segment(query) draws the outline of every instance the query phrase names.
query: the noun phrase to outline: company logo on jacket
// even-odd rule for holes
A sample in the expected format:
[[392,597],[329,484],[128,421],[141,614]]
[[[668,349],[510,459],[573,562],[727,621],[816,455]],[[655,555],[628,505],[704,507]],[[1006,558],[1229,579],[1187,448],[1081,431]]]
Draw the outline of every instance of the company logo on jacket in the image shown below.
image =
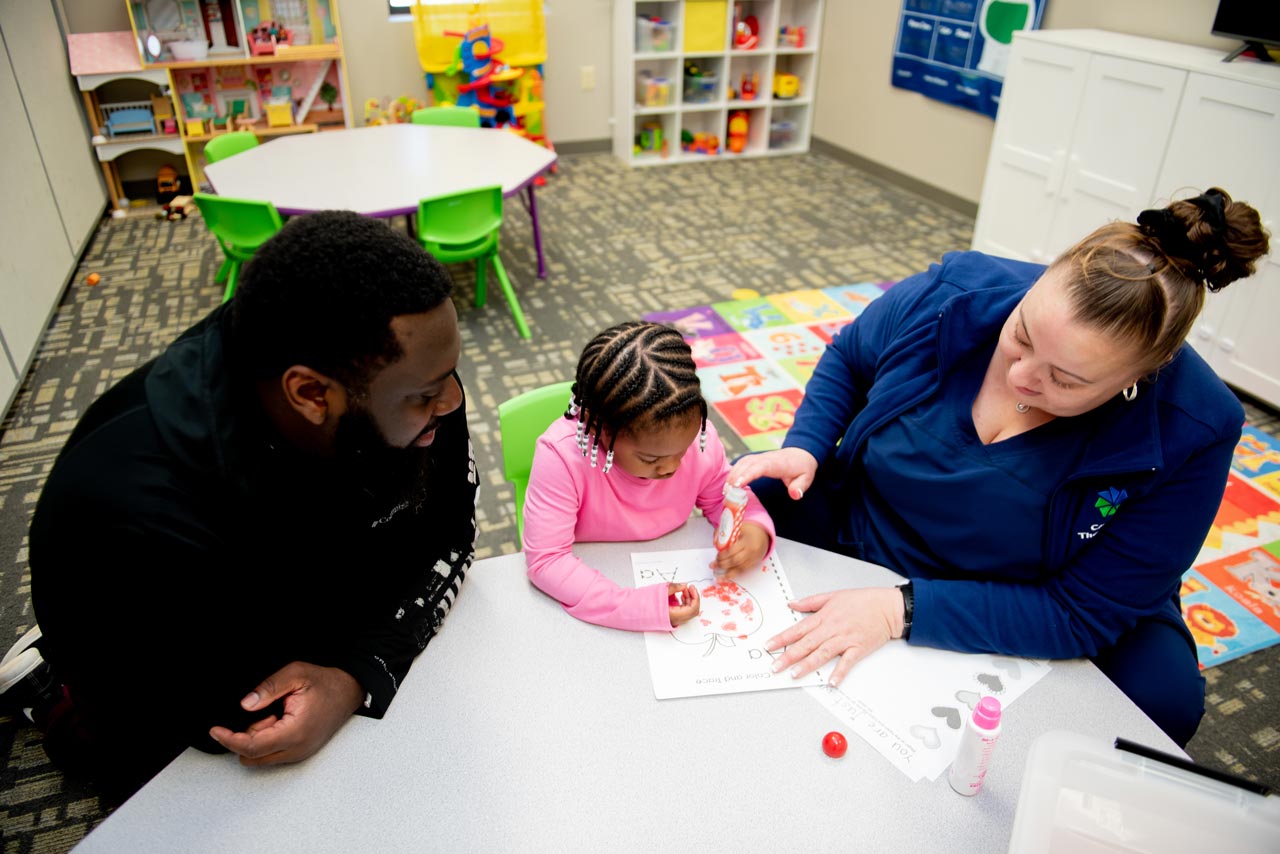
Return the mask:
[[[1110,519],[1118,510],[1120,506],[1127,497],[1127,491],[1112,486],[1099,494],[1094,506],[1105,520]],[[1089,524],[1088,530],[1075,532],[1077,537],[1084,540],[1091,539],[1105,526],[1106,521]]]

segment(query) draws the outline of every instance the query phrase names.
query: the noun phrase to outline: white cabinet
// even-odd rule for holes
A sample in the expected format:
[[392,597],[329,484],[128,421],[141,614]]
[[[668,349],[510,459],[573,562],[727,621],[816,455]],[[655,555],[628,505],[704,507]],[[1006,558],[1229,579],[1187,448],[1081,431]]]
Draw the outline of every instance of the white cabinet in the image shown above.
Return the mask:
[[1274,405],[1280,405],[1280,282],[1280,81],[1273,87],[1193,74],[1190,78],[1157,186],[1174,195],[1181,189],[1218,185],[1258,208],[1272,237],[1272,253],[1258,263],[1256,275],[1207,298],[1206,307],[1189,339],[1223,379]]
[[[973,248],[996,255],[1045,263],[1096,227],[1110,220],[1133,220],[1140,211],[1217,185],[1257,208],[1274,236],[1280,223],[1280,67],[1244,62],[1223,64],[1217,51],[1106,32],[1052,31],[1020,32],[1015,39],[974,232]],[[1280,265],[1280,237],[1271,256],[1259,262],[1257,275],[1208,297],[1206,306],[1190,341],[1228,383],[1280,407]]]
[[[709,159],[776,155],[806,151],[809,146],[823,0],[658,0],[614,0],[614,155],[633,166],[656,165]],[[740,42],[736,37],[741,22],[745,34],[753,31],[757,41]],[[775,78],[784,81],[775,93]]]

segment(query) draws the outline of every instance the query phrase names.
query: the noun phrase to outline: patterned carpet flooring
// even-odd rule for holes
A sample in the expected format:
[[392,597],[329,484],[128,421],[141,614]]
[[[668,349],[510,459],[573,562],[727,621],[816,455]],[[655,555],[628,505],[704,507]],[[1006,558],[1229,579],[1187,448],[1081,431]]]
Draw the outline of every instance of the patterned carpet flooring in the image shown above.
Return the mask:
[[[470,395],[468,417],[482,478],[478,558],[517,551],[511,488],[502,479],[496,414],[498,403],[530,387],[571,378],[580,348],[589,337],[612,323],[657,311],[727,300],[736,288],[751,288],[763,294],[900,278],[922,269],[945,252],[969,247],[972,220],[823,155],[698,164],[632,171],[606,155],[568,155],[538,196],[549,277],[537,280],[528,216],[518,203],[507,203],[501,253],[533,331],[533,341],[520,341],[502,299],[474,308],[474,275],[469,264],[453,267],[464,351],[459,369]],[[222,287],[212,282],[222,256],[198,217],[173,223],[135,217],[102,221],[54,318],[17,399],[0,427],[0,652],[32,625],[26,531],[45,476],[81,413],[105,389],[148,359],[219,302]],[[47,762],[36,731],[21,717],[0,717],[0,824],[4,854],[66,851],[107,815],[95,792],[68,781]],[[1209,711],[1188,752],[1200,762],[1274,784],[1280,782],[1280,647],[1209,669]],[[1273,435],[1280,433],[1276,412],[1250,407],[1250,419]],[[731,455],[747,449],[721,425]],[[148,640],[139,626],[139,649],[121,650],[121,657],[139,655]],[[83,284],[91,271],[102,276],[96,288]]]

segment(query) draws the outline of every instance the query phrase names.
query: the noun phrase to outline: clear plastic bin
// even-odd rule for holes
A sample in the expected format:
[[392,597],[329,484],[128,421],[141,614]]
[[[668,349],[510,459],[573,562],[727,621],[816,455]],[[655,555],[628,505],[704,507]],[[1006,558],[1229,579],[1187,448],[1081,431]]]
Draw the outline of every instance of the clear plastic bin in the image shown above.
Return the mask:
[[667,21],[641,17],[636,18],[636,53],[645,53],[669,52],[674,50],[675,40],[675,25]]
[[711,72],[704,72],[701,76],[684,75],[684,103],[707,103],[715,101],[717,97],[718,74]]
[[1106,741],[1063,731],[1051,731],[1035,739],[1027,757],[1008,851],[1013,854],[1168,854],[1175,852],[1275,852],[1280,835],[1280,797],[1268,797],[1161,762],[1117,749]]
[[792,146],[795,142],[796,122],[789,120],[775,120],[770,123],[769,144],[769,149],[784,149]]
[[642,107],[658,107],[667,106],[672,103],[672,86],[669,78],[656,76],[647,70],[642,70],[636,77],[636,103]]

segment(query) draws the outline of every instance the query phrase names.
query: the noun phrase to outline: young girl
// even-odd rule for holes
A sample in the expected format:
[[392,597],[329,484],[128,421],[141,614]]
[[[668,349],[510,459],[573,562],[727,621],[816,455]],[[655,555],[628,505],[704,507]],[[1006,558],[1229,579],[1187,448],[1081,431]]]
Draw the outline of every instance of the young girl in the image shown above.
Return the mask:
[[[658,584],[637,588],[620,587],[578,559],[571,550],[574,542],[652,540],[683,525],[695,504],[713,525],[720,519],[728,464],[723,446],[708,418],[690,348],[676,330],[656,324],[636,321],[619,324],[597,335],[585,348],[579,361],[568,410],[538,439],[524,506],[524,546],[530,580],[540,589],[559,600],[570,614],[590,623],[638,631],[669,630],[700,613],[696,585]],[[720,553],[711,568],[729,576],[762,562],[772,548],[773,524],[759,502],[751,495],[737,543]]]

